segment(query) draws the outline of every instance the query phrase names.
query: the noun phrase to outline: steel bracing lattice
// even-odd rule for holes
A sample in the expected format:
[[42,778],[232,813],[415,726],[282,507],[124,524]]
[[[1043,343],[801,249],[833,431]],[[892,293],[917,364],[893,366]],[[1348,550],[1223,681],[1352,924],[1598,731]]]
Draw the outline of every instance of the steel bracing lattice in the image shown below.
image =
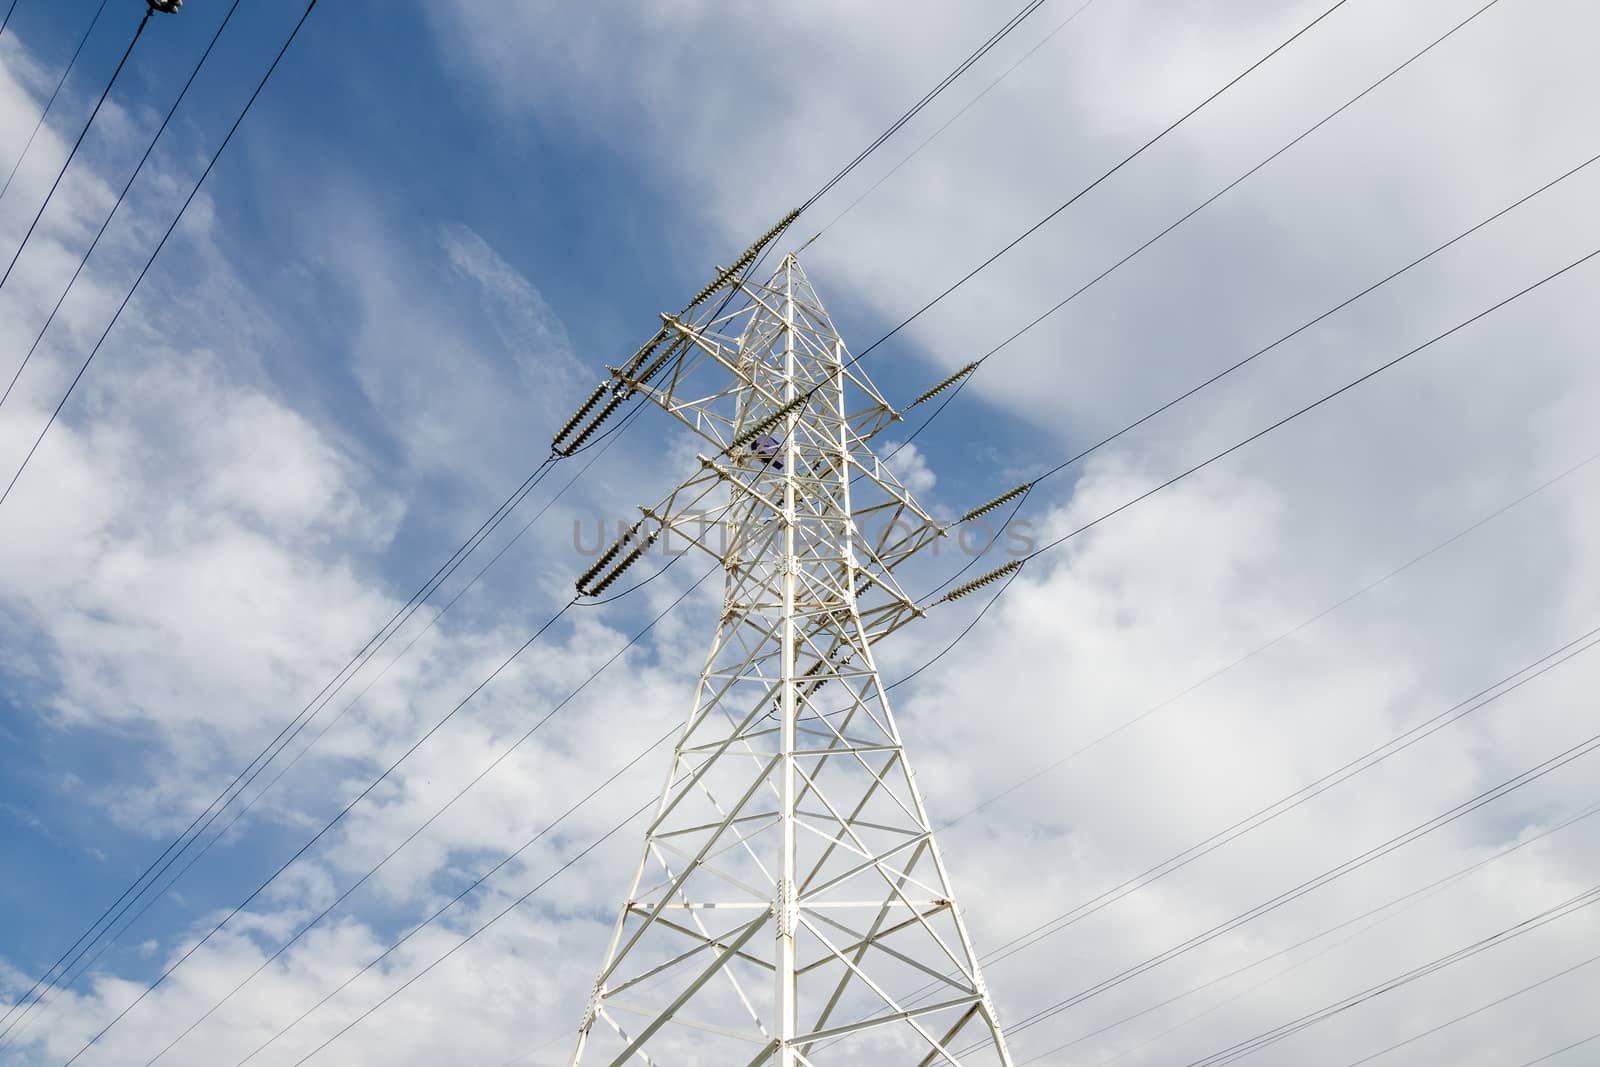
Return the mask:
[[871,451],[871,440],[896,420],[892,409],[857,370],[801,267],[791,254],[764,285],[730,277],[733,297],[693,317],[663,316],[663,329],[627,365],[612,370],[612,397],[642,394],[684,422],[709,444],[694,475],[655,506],[578,583],[583,592],[599,592],[663,537],[712,554],[725,570],[725,593],[717,629],[630,887],[582,1021],[572,1063],[729,1064],[1010,1064],[1009,1055],[873,657],[874,642],[922,614],[894,579],[895,566],[945,534]]

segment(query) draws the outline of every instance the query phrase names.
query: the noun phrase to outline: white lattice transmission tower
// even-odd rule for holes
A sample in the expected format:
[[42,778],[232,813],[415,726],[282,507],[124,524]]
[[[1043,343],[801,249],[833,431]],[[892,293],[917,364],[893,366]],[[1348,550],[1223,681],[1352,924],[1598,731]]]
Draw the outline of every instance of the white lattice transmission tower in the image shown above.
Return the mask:
[[1010,1064],[1010,1057],[872,653],[875,642],[924,613],[897,583],[895,568],[944,535],[873,451],[871,441],[898,417],[856,366],[794,255],[761,284],[728,270],[681,316],[663,315],[661,331],[603,384],[557,438],[557,450],[573,452],[626,397],[641,394],[681,420],[706,443],[695,474],[652,508],[578,580],[580,592],[597,595],[664,537],[711,554],[726,572],[722,609],[692,704],[580,1027],[573,1064]]

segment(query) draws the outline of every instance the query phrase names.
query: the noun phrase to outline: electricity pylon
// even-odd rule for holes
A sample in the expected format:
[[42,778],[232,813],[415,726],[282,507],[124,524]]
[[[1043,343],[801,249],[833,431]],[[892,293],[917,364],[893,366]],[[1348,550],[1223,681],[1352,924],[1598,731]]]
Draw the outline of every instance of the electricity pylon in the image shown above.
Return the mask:
[[[683,422],[710,446],[694,475],[641,517],[577,582],[581,593],[598,596],[651,547],[667,538],[712,554],[726,571],[721,616],[639,860],[582,1022],[572,1062],[725,1065],[1011,1063],[874,658],[873,644],[924,612],[896,581],[895,568],[944,535],[869,446],[898,416],[857,368],[793,254],[761,285],[739,276],[770,233],[678,316],[664,315],[659,333],[601,386],[555,439],[557,450],[571,454],[627,396],[641,394]],[[730,288],[713,310],[708,298]]]

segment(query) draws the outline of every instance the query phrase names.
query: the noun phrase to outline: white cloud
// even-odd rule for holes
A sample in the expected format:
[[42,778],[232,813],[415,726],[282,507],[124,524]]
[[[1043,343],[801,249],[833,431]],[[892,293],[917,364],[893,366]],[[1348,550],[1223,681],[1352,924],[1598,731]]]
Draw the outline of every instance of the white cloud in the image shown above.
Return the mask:
[[[405,472],[379,466],[370,444],[262,380],[262,326],[173,338],[147,323],[143,353],[96,378],[82,418],[59,428],[2,521],[18,534],[0,564],[8,670],[61,717],[92,728],[154,727],[195,779],[124,816],[195,803],[394,606],[375,575],[417,483],[471,476],[473,499],[494,499],[540,455],[553,419],[591,374],[534,286],[483,236],[455,227],[414,245],[334,184],[319,258],[356,301],[355,376],[396,439]],[[1031,565],[980,627],[898,702],[934,816],[950,817],[1191,685],[1600,447],[1588,430],[1596,388],[1592,271],[1573,275]],[[1029,425],[1027,452],[1052,461],[1288,330],[1576,161],[1587,143],[1594,11],[1573,1],[1501,6],[985,368],[959,404],[940,432],[982,445],[1000,423]],[[979,947],[997,945],[1292,791],[1594,624],[1594,471],[1584,471],[940,836]],[[428,8],[465,84],[516,115],[538,108],[639,161],[710,230],[695,263],[747,242],[992,27],[988,8],[812,5],[744,13],[697,6],[634,14],[506,12],[460,3]],[[896,320],[1310,16],[1315,5],[1189,5],[1104,0],[808,251],[811,278],[851,330]],[[989,971],[1005,1019],[1016,1020],[1273,895],[1591,734],[1595,665],[1581,658],[1207,858]],[[1408,6],[1356,3],[863,365],[870,374],[921,380],[970,360],[1477,6],[1432,0]],[[680,620],[631,672],[613,671],[319,929],[168,1059],[175,1064],[242,1055],[588,788],[674,721],[704,634]],[[1148,428],[1029,501],[1049,530],[1068,531],[1587,250],[1600,234],[1586,175]],[[263,959],[274,938],[387,851],[632,631],[585,616],[531,652],[351,818],[327,852],[206,949],[114,1031],[103,1062],[148,1055]],[[637,844],[626,832],[326,1053],[344,1063],[497,1062],[572,1027]],[[1585,822],[1487,869],[1395,921],[1129,1057],[1135,1063],[1191,1059],[1513,922],[1594,882],[1600,830]],[[1593,801],[1581,762],[1343,881],[1017,1038],[1019,1059],[1087,1032],[1459,868]],[[309,825],[399,752],[528,631],[528,617],[490,609],[424,639],[267,807],[283,823]],[[1261,1061],[1341,1064],[1567,965],[1597,925],[1587,913],[1274,1047]],[[1414,1062],[1515,1063],[1581,1035],[1594,978],[1577,977],[1413,1047]],[[448,931],[480,922],[637,804],[660,770],[652,761],[471,899]],[[276,1050],[287,1063],[454,942],[445,928],[421,935]],[[562,541],[584,507],[659,496],[653,469],[615,474],[610,495],[581,496],[538,529],[537,589],[569,581]],[[136,988],[108,972],[34,1030],[51,1060],[68,1054]],[[1074,1048],[1083,1063],[1121,1051],[1254,981],[1253,973]],[[968,617],[958,605],[883,651],[891,674],[918,665]],[[0,454],[11,455],[60,378],[54,368],[0,422]],[[26,307],[72,258],[42,244]],[[817,209],[821,219],[889,164],[894,146]],[[926,454],[907,449],[912,489],[935,492]],[[654,611],[692,575],[694,561],[649,590]],[[1044,21],[999,51],[994,70],[1046,29]],[[916,127],[925,131],[971,88],[966,82]]]

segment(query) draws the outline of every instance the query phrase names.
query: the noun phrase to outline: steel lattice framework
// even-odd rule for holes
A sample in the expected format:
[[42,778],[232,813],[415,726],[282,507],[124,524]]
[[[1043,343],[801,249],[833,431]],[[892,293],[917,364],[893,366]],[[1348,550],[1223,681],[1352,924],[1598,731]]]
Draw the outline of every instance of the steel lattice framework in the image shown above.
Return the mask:
[[[598,594],[663,537],[714,555],[725,569],[724,605],[688,718],[586,1011],[572,1061],[666,1064],[1004,1064],[1011,1061],[872,654],[875,642],[923,613],[896,581],[894,568],[944,534],[874,453],[870,442],[898,416],[859,372],[797,260],[790,254],[763,285],[724,272],[682,316],[663,315],[662,330],[597,392],[559,436],[576,448],[624,398],[640,393],[685,423],[709,445],[695,474],[652,508],[578,581],[580,592]],[[725,285],[732,291],[714,310],[695,309]]]

